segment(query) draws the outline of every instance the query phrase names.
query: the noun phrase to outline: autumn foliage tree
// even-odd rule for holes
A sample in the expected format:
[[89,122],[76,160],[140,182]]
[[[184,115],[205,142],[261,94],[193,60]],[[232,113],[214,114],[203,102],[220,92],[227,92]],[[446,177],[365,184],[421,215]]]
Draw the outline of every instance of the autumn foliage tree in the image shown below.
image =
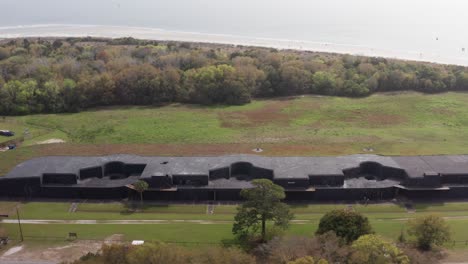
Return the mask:
[[[429,93],[468,90],[468,68],[449,65],[441,65],[355,56],[271,49],[223,45],[195,44],[141,40],[126,38],[109,40],[86,38],[48,39],[19,39],[0,43],[0,115],[19,115],[33,113],[55,113],[80,111],[92,107],[115,105],[154,105],[176,102],[204,104],[208,105],[219,104],[235,105],[249,103],[252,98],[312,94],[347,96],[364,96],[381,91],[414,90]],[[12,88],[18,90],[19,98],[12,94]]]

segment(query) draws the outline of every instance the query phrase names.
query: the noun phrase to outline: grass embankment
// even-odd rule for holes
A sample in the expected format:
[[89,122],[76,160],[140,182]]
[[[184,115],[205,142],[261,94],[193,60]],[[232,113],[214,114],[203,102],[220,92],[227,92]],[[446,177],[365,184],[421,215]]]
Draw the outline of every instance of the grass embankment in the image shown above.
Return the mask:
[[[100,155],[118,153],[131,153],[143,155],[216,155],[234,153],[252,153],[252,149],[259,146],[264,149],[263,155],[337,155],[362,153],[397,155],[448,154],[466,153],[468,148],[468,93],[448,93],[432,95],[413,93],[379,94],[360,99],[308,96],[291,99],[263,100],[242,106],[229,106],[207,107],[176,104],[162,107],[119,107],[69,114],[33,115],[0,119],[0,129],[10,129],[16,131],[19,138],[26,128],[30,132],[20,149],[0,154],[0,175],[4,174],[16,164],[29,158],[47,155]],[[68,144],[33,145],[38,142],[52,138],[66,140]],[[1,136],[0,141],[9,139]]]
[[[78,205],[76,212],[70,213],[69,210],[71,203],[32,202],[19,204],[21,219],[90,220],[100,220],[102,224],[23,224],[24,233],[27,239],[36,240],[42,239],[51,240],[63,240],[69,232],[77,232],[80,239],[102,239],[116,233],[124,234],[126,239],[158,240],[177,243],[196,244],[202,244],[219,243],[224,240],[232,239],[231,230],[233,218],[237,208],[232,205],[216,205],[213,215],[206,214],[206,205],[195,204],[187,205],[148,205],[138,212],[129,212],[127,207],[120,203],[82,203]],[[403,207],[394,204],[358,205],[353,205],[354,209],[363,213],[369,218],[376,232],[391,239],[396,239],[406,224],[407,219],[428,213],[437,214],[448,218],[447,220],[452,229],[453,239],[457,241],[468,241],[468,229],[465,228],[468,223],[468,203],[446,203],[444,204],[415,204],[416,213],[408,213]],[[326,211],[347,207],[347,205],[319,204],[312,205],[292,205],[292,209],[296,216],[296,220],[303,220],[293,223],[287,233],[292,234],[312,235],[316,229],[320,218]],[[104,224],[104,220],[172,220],[161,224]],[[14,207],[16,202],[0,202],[0,208],[3,212],[8,211],[13,214],[9,217],[15,220]],[[14,224],[4,224],[14,238],[18,236],[18,226]],[[178,221],[174,220],[206,220],[205,224]],[[464,243],[459,243],[455,247],[464,247]]]

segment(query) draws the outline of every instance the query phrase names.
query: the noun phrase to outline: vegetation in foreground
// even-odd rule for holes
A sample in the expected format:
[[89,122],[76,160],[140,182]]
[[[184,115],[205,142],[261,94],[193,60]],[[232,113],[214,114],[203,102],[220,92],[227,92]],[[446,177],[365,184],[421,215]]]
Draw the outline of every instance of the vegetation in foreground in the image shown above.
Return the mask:
[[151,105],[163,103],[182,102],[205,104],[244,104],[250,102],[251,98],[308,94],[362,96],[376,92],[410,90],[432,93],[450,91],[464,91],[468,89],[468,69],[464,67],[402,61],[365,57],[297,51],[280,51],[272,49],[223,45],[197,44],[149,41],[130,39],[114,39],[69,38],[52,40],[42,39],[19,39],[0,42],[0,113],[10,115],[38,113],[49,113],[72,112],[91,107],[111,105]]
[[[281,233],[276,233],[268,239],[266,235],[266,221],[271,224],[268,228],[280,227],[286,229],[293,215],[289,213],[287,205],[280,202],[284,196],[284,190],[268,180],[256,180],[252,189],[248,192],[242,193],[246,200],[238,209],[232,231],[238,239],[236,244],[230,244],[223,247],[212,247],[208,249],[189,250],[176,247],[169,248],[167,245],[150,243],[142,246],[113,245],[109,246],[104,245],[101,252],[96,254],[88,254],[73,263],[141,263],[144,259],[144,263],[222,263],[245,263],[312,264],[317,263],[380,264],[393,264],[426,263],[421,261],[430,260],[431,264],[439,261],[434,252],[425,253],[450,239],[450,231],[442,218],[430,215],[414,220],[410,225],[408,234],[415,237],[414,244],[401,239],[398,245],[373,234],[367,218],[358,213],[341,210],[331,211],[320,219],[319,228],[315,237],[283,237]],[[239,251],[238,246],[244,248],[246,252]],[[421,251],[416,250],[413,245],[417,246]]]
[[[213,214],[206,214],[207,206],[202,204],[178,205],[146,204],[133,213],[126,204],[116,203],[80,203],[74,213],[69,212],[72,203],[60,202],[30,202],[19,204],[19,209],[22,219],[77,219],[98,220],[97,224],[22,224],[27,243],[36,243],[40,241],[57,243],[65,241],[68,232],[77,232],[79,240],[103,240],[114,234],[120,234],[124,237],[123,241],[140,240],[150,241],[155,240],[167,242],[171,247],[183,246],[184,250],[211,247],[221,244],[230,245],[235,241],[231,233],[235,215],[237,211],[235,205],[216,205]],[[411,239],[407,232],[409,228],[406,220],[433,214],[437,214],[446,218],[446,222],[450,227],[452,237],[457,243],[448,242],[443,245],[450,248],[454,252],[461,252],[466,249],[465,241],[468,237],[467,223],[468,209],[467,203],[460,203],[430,204],[414,204],[415,213],[409,214],[404,207],[396,204],[387,204],[353,205],[353,210],[367,217],[375,233],[383,237],[386,242],[398,241],[402,231],[406,242]],[[319,236],[312,237],[319,227],[320,220],[328,211],[349,209],[349,205],[341,204],[312,204],[310,205],[290,205],[290,210],[295,216],[294,220],[286,231],[275,234],[283,234],[279,242],[270,242],[290,245],[295,248],[300,248],[300,252],[312,252],[315,247],[313,243]],[[127,220],[165,219],[170,221],[175,219],[200,220],[203,224],[177,221],[157,224],[103,224],[107,220]],[[436,253],[432,256],[425,253],[421,257],[419,251],[412,247],[408,248],[404,247],[404,252],[410,251],[409,255],[417,255],[424,264],[432,263],[429,259],[441,257]],[[17,202],[0,202],[1,213],[13,213]],[[18,239],[18,225],[13,223],[3,225],[13,239]],[[10,219],[16,219],[15,215],[11,214]],[[135,204],[139,205],[139,200],[135,199]]]

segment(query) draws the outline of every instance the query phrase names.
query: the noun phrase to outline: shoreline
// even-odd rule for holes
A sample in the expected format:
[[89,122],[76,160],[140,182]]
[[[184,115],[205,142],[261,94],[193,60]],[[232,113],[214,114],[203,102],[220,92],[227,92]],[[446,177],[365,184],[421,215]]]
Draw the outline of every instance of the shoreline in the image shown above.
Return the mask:
[[88,37],[113,38],[132,37],[138,39],[191,42],[248,46],[272,48],[287,50],[311,51],[329,53],[346,54],[370,57],[381,57],[391,59],[422,62],[464,66],[468,66],[468,56],[454,58],[437,54],[421,53],[413,51],[391,50],[362,46],[322,42],[268,38],[260,38],[222,34],[212,34],[195,32],[173,31],[154,28],[138,27],[116,26],[88,25],[71,25],[49,24],[47,25],[32,25],[5,27],[0,27],[0,39],[9,39],[29,37]]

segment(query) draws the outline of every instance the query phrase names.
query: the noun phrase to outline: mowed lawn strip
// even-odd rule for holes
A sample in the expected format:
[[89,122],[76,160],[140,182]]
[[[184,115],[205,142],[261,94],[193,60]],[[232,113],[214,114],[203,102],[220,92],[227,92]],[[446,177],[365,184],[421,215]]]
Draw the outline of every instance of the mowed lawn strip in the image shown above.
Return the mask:
[[414,209],[419,212],[427,211],[428,212],[453,212],[468,211],[468,203],[464,202],[452,202],[450,203],[419,203],[414,205]]
[[196,214],[205,213],[207,206],[202,204],[189,204],[185,205],[169,204],[144,204],[141,208],[140,204],[133,208],[126,207],[124,203],[79,203],[77,211],[80,212],[113,212],[111,211],[119,212],[131,210],[135,209],[140,211],[144,213],[185,213],[189,214],[191,213]]
[[[17,204],[22,219],[67,220],[197,220],[220,221],[233,221],[235,215],[237,211],[237,205],[215,205],[213,214],[207,213],[207,205],[201,204],[147,204],[142,207],[129,208],[125,204],[116,202],[102,203],[78,203],[75,212],[69,212],[71,207],[71,203],[63,202],[30,202],[26,203],[4,202],[0,202],[0,210],[8,212],[13,218],[16,214],[14,208]],[[291,204],[291,210],[295,215],[295,220],[316,221],[320,219],[324,213],[336,209],[352,209],[362,213],[371,219],[407,221],[407,219],[429,214],[435,214],[446,217],[457,218],[468,218],[468,203],[421,204],[415,204],[414,208],[424,208],[422,209],[416,209],[416,213],[408,213],[404,207],[396,204],[385,203],[383,204],[372,204],[368,205],[354,204],[349,205],[345,204],[313,204],[305,205]]]
[[[173,223],[169,224],[98,224],[94,225],[90,224],[22,224],[23,232],[26,240],[65,240],[69,232],[76,232],[79,239],[92,239],[101,240],[114,234],[123,234],[126,240],[145,240],[149,241],[153,240],[192,245],[216,244],[233,239],[231,231],[232,224],[204,224],[182,223]],[[400,221],[389,221],[371,220],[371,223],[376,233],[393,240],[397,239],[401,232],[406,230],[406,222]],[[459,249],[467,246],[463,243],[459,243],[468,240],[468,230],[465,228],[468,224],[468,220],[447,220],[452,232],[452,239],[458,242],[454,247]],[[286,231],[286,234],[312,236],[316,230],[318,225],[318,221],[313,221],[305,224],[291,224],[290,228]],[[10,235],[14,239],[18,238],[18,224],[4,224]],[[447,246],[452,246],[452,243],[447,243]]]
[[[176,223],[172,224],[124,224],[126,225],[112,224],[89,225],[83,224],[44,224],[40,225],[30,224],[22,224],[24,237],[28,240],[46,240],[51,239],[63,240],[67,238],[69,232],[73,232],[77,233],[79,239],[96,239],[100,240],[114,234],[124,234],[126,240],[133,240],[137,239],[185,243],[219,243],[222,239],[231,238],[231,226],[228,224],[212,224],[208,225],[185,223]],[[18,224],[4,224],[11,236],[18,238]]]

